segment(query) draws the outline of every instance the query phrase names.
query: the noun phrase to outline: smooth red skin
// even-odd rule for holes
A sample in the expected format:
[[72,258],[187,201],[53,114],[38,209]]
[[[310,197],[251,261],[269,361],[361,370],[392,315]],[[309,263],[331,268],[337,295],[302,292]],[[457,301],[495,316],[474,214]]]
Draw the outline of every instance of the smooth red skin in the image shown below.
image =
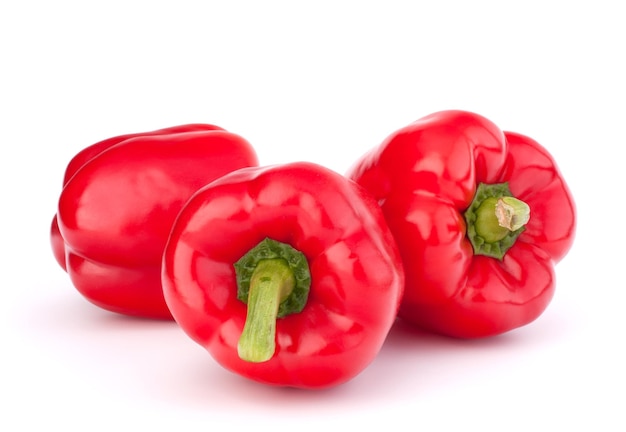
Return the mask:
[[73,284],[82,295],[97,306],[118,313],[146,318],[171,319],[171,315],[163,297],[160,278],[160,267],[162,255],[170,229],[178,212],[185,202],[195,191],[224,174],[240,168],[257,165],[257,157],[250,144],[242,138],[213,125],[191,124],[145,133],[112,138],[95,144],[78,153],[68,165],[56,214],[51,225],[51,244],[55,258],[68,273]]
[[[223,367],[250,379],[272,385],[305,388],[328,388],[347,381],[364,369],[375,357],[396,317],[404,282],[400,256],[380,209],[370,195],[357,185],[344,177],[325,168],[310,163],[295,163],[281,166],[243,169],[220,178],[197,193],[183,208],[175,224],[164,254],[163,285],[166,300],[176,320],[188,335],[205,348]],[[305,255],[309,263],[312,280],[308,301],[303,311],[277,319],[276,352],[269,361],[261,363],[246,362],[237,356],[237,344],[245,323],[247,306],[236,297],[237,289],[233,263],[266,237],[290,244]]]
[[[427,330],[459,338],[473,338],[497,335],[532,322],[544,311],[553,296],[555,287],[554,264],[565,256],[574,241],[576,220],[573,198],[551,155],[535,141],[522,135],[501,131],[491,122],[483,117],[465,111],[443,111],[423,118],[392,134],[379,146],[362,157],[346,174],[372,193],[379,202],[400,249],[406,273],[406,288],[399,315],[403,319]],[[472,201],[477,185],[481,182],[489,184],[507,182],[513,195],[530,205],[531,217],[526,229],[501,261],[483,256],[475,256],[467,237],[463,213]]]
[[[64,187],[78,170],[92,159],[109,148],[129,139],[142,136],[149,136],[173,134],[198,131],[224,130],[218,126],[207,124],[185,124],[146,132],[127,134],[117,136],[106,139],[91,145],[78,152],[70,161],[67,166],[64,174],[63,183]],[[54,256],[60,266],[66,271],[65,243],[58,226],[57,215],[54,215],[50,230],[51,236],[51,244]]]

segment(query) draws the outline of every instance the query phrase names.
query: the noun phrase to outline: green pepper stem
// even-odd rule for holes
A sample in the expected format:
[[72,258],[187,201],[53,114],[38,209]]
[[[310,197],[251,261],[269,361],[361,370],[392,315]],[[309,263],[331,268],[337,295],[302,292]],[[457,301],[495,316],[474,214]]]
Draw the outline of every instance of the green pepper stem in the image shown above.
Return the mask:
[[506,183],[494,184],[486,184],[480,183],[477,188],[473,201],[464,213],[466,223],[467,235],[475,254],[487,256],[502,260],[508,249],[512,247],[530,219],[530,207],[525,202],[513,197]]
[[238,342],[238,355],[243,360],[251,362],[266,362],[273,356],[275,349],[276,321],[280,303],[288,297],[294,289],[296,282],[293,272],[286,261],[280,257],[273,259],[264,259],[259,261],[251,276],[248,297],[248,306],[247,315],[243,331]]
[[490,243],[498,242],[508,234],[509,230],[502,226],[499,221],[498,212],[498,205],[499,198],[490,197],[483,200],[476,212],[475,231],[485,242]]

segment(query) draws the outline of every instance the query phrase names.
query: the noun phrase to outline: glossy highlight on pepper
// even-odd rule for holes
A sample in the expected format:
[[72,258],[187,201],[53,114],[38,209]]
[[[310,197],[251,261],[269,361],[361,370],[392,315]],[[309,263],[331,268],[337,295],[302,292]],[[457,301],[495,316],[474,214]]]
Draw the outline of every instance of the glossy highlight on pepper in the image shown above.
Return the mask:
[[[542,314],[553,297],[555,286],[554,265],[564,257],[573,244],[576,224],[575,204],[570,191],[552,156],[538,142],[521,134],[502,131],[488,119],[467,111],[451,110],[431,114],[392,133],[378,146],[360,158],[346,175],[368,189],[379,202],[400,249],[406,274],[405,292],[399,315],[403,319],[427,330],[461,338],[494,336],[530,323]],[[499,224],[497,218],[509,219]],[[514,230],[504,227],[508,222]]]

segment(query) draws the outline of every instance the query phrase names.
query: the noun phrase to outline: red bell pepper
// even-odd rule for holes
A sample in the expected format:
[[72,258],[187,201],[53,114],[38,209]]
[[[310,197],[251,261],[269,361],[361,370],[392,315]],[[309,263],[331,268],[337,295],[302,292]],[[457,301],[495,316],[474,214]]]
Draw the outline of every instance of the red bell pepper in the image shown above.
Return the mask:
[[443,111],[425,117],[393,133],[380,145],[363,156],[349,171],[348,176],[369,190],[379,202],[400,249],[406,273],[405,295],[399,312],[401,318],[425,329],[460,338],[484,337],[499,334],[532,322],[544,311],[553,296],[555,285],[554,264],[563,258],[573,243],[575,232],[575,205],[569,189],[550,154],[534,140],[522,135],[503,131],[484,117],[464,111]]
[[182,209],[174,225],[164,254],[163,285],[166,301],[176,321],[191,338],[201,345],[225,368],[252,380],[272,385],[306,388],[326,388],[348,381],[366,367],[378,352],[396,317],[404,281],[399,253],[379,207],[369,194],[347,178],[320,166],[308,163],[295,163],[271,167],[242,169],[224,176],[198,191]]
[[68,273],[77,290],[87,299],[96,305],[113,312],[142,317],[172,319],[163,297],[160,278],[161,258],[171,226],[182,205],[196,190],[224,174],[239,168],[257,165],[256,153],[247,141],[214,125],[189,124],[143,133],[119,136],[91,145],[76,155],[68,164],[56,214],[51,225],[51,242],[55,258]]

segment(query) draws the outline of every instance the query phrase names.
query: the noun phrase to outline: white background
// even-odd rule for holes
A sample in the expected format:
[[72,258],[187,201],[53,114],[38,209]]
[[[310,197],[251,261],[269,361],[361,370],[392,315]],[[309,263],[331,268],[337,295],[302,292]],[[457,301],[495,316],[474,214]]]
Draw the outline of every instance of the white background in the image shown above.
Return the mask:
[[[578,425],[583,430],[614,431],[625,429],[624,280],[624,186],[626,17],[619,1],[437,1],[196,2],[186,1],[24,1],[0,5],[1,242],[2,264],[0,359],[1,430],[216,430],[245,427],[257,430],[357,430],[365,426],[422,430],[566,430]],[[82,299],[53,259],[47,238],[66,162],[81,148],[107,137],[192,122],[211,122],[246,137],[256,148],[262,164],[307,160],[344,172],[357,157],[399,127],[432,112],[450,108],[466,109],[485,115],[504,129],[524,133],[538,140],[554,155],[575,196],[579,214],[577,240],[569,255],[557,267],[557,294],[546,312],[533,324],[494,339],[466,342],[422,334],[402,326],[395,327],[375,362],[353,381],[329,391],[313,392],[265,387],[224,371],[174,324],[127,319],[96,308]]]

